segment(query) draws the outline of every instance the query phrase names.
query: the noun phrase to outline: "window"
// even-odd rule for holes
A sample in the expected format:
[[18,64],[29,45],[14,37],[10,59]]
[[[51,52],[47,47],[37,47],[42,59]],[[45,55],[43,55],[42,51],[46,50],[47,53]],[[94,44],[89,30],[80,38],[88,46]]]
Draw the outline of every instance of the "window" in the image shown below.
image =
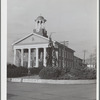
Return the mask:
[[67,65],[67,60],[66,62],[66,67]]
[[66,50],[64,56],[66,59]]
[[64,57],[64,50],[62,50],[62,57]]
[[64,63],[65,65],[66,67],[66,59]]
[[71,58],[71,52],[70,54],[70,60]]
[[61,56],[61,49],[59,47],[59,56]]
[[70,58],[70,51],[69,53],[69,60]]
[[61,59],[59,59],[59,67],[61,67]]
[[69,59],[69,51],[67,54],[67,58]]
[[40,23],[42,24],[42,20]]
[[73,61],[72,63],[72,68],[73,66]]
[[72,61],[73,59],[73,53],[72,55]]
[[67,50],[66,52],[66,59],[67,57]]
[[39,21],[36,22],[39,23]]
[[67,60],[67,66],[68,68],[69,66],[68,63],[69,64]]
[[69,63],[69,68],[70,66],[70,61]]
[[71,65],[73,64],[70,62],[70,67],[73,67]]

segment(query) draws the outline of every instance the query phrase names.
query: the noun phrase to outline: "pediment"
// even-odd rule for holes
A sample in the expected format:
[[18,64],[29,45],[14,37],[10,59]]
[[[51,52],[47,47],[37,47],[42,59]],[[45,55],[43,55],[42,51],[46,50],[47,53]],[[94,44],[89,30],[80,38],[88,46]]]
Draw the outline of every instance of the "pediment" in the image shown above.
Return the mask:
[[44,43],[48,43],[49,41],[49,39],[45,37],[35,34],[31,33],[33,34],[29,34],[28,36],[24,37],[23,38],[19,40],[12,44],[15,45],[24,45],[27,44],[25,45],[32,44],[37,44],[41,43],[39,44]]

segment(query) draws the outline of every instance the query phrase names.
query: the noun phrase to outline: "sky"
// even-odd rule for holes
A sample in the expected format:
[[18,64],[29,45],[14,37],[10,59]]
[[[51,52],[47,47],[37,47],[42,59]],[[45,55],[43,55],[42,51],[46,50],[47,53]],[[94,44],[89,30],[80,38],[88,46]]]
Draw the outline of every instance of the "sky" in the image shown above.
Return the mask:
[[69,41],[69,45],[68,46],[74,50],[75,50],[75,55],[83,59],[83,50],[86,50],[86,57],[88,58],[91,53],[93,53],[96,46],[97,22],[97,1],[95,0],[7,0],[7,49],[7,58],[9,63],[10,61],[11,63],[13,54],[12,53],[12,46],[11,44],[17,40],[25,36],[30,33],[32,33],[34,28],[35,28],[35,21],[34,21],[37,17],[41,15],[47,20],[46,25],[46,29],[49,36],[53,31],[52,37],[54,40],[61,41]]

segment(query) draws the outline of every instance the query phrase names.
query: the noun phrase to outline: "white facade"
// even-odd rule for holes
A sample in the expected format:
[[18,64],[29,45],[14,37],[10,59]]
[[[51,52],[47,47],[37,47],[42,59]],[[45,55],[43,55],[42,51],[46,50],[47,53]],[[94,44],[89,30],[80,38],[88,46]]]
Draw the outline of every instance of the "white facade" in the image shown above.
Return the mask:
[[[39,67],[39,62],[41,61],[45,67],[46,65],[46,50],[48,47],[49,39],[45,37],[39,35],[35,33],[32,33],[27,36],[19,40],[12,44],[13,45],[14,55],[14,65],[19,66],[24,66],[26,61],[26,64],[27,62],[26,67],[30,68],[33,67]],[[36,64],[31,64],[34,62]],[[25,58],[26,55],[26,60]]]

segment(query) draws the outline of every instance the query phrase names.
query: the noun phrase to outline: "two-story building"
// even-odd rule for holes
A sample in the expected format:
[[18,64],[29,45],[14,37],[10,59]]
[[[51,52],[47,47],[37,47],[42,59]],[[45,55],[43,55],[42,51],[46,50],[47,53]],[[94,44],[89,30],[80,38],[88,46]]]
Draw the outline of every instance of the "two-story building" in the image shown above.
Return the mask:
[[[35,21],[35,29],[33,29],[33,32],[22,38],[16,41],[12,44],[14,53],[14,64],[17,66],[21,66],[29,68],[34,67],[39,67],[40,64],[43,64],[46,68],[46,64],[47,58],[46,60],[47,51],[49,43],[49,40],[46,29],[45,28],[45,24],[46,20],[43,16],[39,16]],[[57,64],[55,64],[59,67],[73,67],[74,63],[74,50],[73,50],[65,45],[53,40],[54,47],[56,48],[55,51],[56,49]]]

